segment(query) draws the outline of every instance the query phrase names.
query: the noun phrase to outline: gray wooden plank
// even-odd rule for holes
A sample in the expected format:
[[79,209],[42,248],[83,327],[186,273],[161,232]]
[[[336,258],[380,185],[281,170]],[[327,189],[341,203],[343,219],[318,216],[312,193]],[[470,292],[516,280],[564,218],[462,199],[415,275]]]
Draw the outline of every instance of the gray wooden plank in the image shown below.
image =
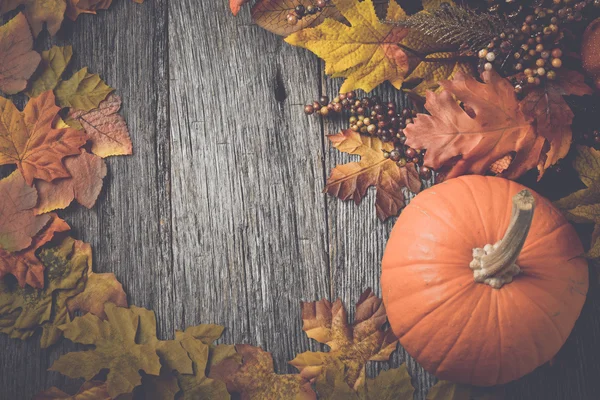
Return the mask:
[[[175,319],[173,299],[172,268],[170,253],[169,156],[167,83],[166,0],[157,0],[138,5],[130,1],[117,1],[110,9],[95,16],[83,15],[73,24],[67,22],[65,27],[54,41],[60,43],[69,42],[73,44],[75,56],[73,62],[75,68],[89,66],[91,72],[99,73],[123,98],[123,113],[129,125],[134,146],[134,155],[130,157],[112,157],[107,160],[109,174],[97,204],[91,211],[79,206],[71,207],[61,215],[72,225],[74,237],[90,243],[93,249],[95,270],[99,272],[114,272],[125,288],[131,304],[154,309],[158,315],[159,334],[164,337],[173,335]],[[48,350],[40,350],[36,338],[23,343],[0,335],[0,399],[29,399],[37,392],[53,385],[73,390],[79,387],[79,382],[65,380],[60,374],[45,371],[57,357],[76,347],[67,340]]]
[[259,345],[273,353],[277,372],[294,371],[286,363],[299,352],[308,349],[309,341],[301,330],[300,300],[313,300],[329,296],[329,271],[327,254],[322,167],[321,129],[318,121],[306,119],[303,114],[303,101],[318,88],[319,72],[314,58],[282,43],[282,39],[250,23],[249,10],[245,9],[237,18],[232,17],[225,2],[202,2],[182,0],[170,3],[169,16],[172,200],[173,251],[176,305],[185,325],[210,322],[223,324],[228,328],[223,341]]

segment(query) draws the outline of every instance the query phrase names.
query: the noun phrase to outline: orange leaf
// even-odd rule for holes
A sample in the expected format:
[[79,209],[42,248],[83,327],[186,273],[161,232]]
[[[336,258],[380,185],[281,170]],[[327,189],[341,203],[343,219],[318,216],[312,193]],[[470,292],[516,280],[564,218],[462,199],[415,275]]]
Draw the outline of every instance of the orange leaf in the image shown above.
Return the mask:
[[44,288],[44,266],[36,255],[36,251],[51,240],[55,233],[68,231],[70,229],[69,225],[55,214],[49,214],[50,221],[44,229],[34,236],[31,243],[26,249],[11,253],[0,248],[0,280],[7,274],[11,274],[15,276],[20,286],[23,287],[27,284],[36,288]]
[[19,251],[28,248],[32,243],[32,237],[36,235],[50,220],[50,216],[36,216],[33,211],[37,201],[37,194],[35,189],[27,185],[19,171],[14,171],[11,175],[4,179],[0,180],[0,248],[6,251],[11,252]]
[[35,182],[39,198],[35,213],[42,214],[53,210],[66,208],[75,199],[82,205],[88,208],[93,207],[102,188],[103,180],[107,172],[105,163],[103,159],[99,157],[82,150],[80,155],[66,158],[64,162],[66,168],[71,177],[67,178],[57,179],[51,182],[39,181]]
[[[431,115],[419,114],[413,124],[409,124],[404,131],[407,138],[406,145],[418,149],[427,149],[423,163],[437,170],[447,171],[446,179],[465,174],[486,174],[494,162],[514,153],[513,159],[509,166],[502,174],[506,178],[513,179],[518,177],[528,170],[538,165],[545,139],[537,135],[530,118],[524,115],[520,108],[512,86],[508,80],[502,78],[492,70],[482,73],[483,83],[478,82],[475,78],[459,73],[452,80],[439,82],[444,90],[439,93],[427,92],[425,107]],[[463,103],[464,109],[457,103],[457,99]]]
[[550,148],[546,154],[547,158],[542,171],[554,164],[560,159],[566,156],[570,148],[572,140],[571,124],[575,116],[563,98],[564,95],[576,95],[581,96],[592,93],[592,89],[584,82],[584,76],[577,71],[564,71],[559,73],[555,81],[547,80],[545,84],[529,92],[519,105],[526,116],[535,120],[538,134],[548,140]]
[[113,0],[67,0],[67,9],[66,14],[71,20],[75,21],[79,15],[83,13],[96,14],[96,10],[105,10],[109,8]]
[[70,176],[61,162],[65,156],[79,154],[79,149],[86,141],[85,135],[81,132],[69,127],[57,126],[59,119],[57,114],[61,110],[55,103],[55,98],[52,91],[48,91],[35,98],[31,99],[26,106],[23,113],[20,113],[13,103],[6,98],[0,97],[0,159],[0,165],[11,164],[16,164],[24,177],[27,184],[31,185],[34,178],[50,181],[57,178]]
[[248,0],[229,0],[229,3],[232,14],[235,16],[238,14],[242,6],[248,2],[250,1]]
[[[251,12],[253,21],[261,27],[275,34],[285,36],[305,28],[314,27],[323,22],[327,17],[336,20],[344,19],[338,9],[331,3],[322,11],[312,15],[308,13],[294,25],[290,24],[287,20],[287,15],[293,11],[297,5],[302,5],[306,7],[310,5],[314,5],[314,0],[259,0],[253,6]],[[229,0],[233,2],[237,0]]]
[[27,85],[27,81],[35,71],[41,60],[41,56],[36,52],[32,50],[33,46],[33,40],[29,26],[25,17],[22,13],[20,13],[6,24],[0,27],[0,58],[2,62],[0,65],[0,91],[9,94],[14,94],[24,90]]
[[98,108],[86,112],[78,110],[70,110],[69,118],[78,122],[82,125],[89,137],[92,143],[92,152],[97,155],[104,158],[108,156],[132,154],[132,145],[127,125],[123,117],[118,112],[121,106],[121,98],[115,94],[111,94],[105,100],[101,102]]
[[127,298],[122,286],[113,273],[104,273],[100,274],[94,273],[89,267],[86,285],[84,291],[67,300],[67,307],[72,319],[77,311],[81,311],[85,313],[89,312],[103,319],[107,318],[104,308],[105,303],[109,302],[121,307],[128,307]]
[[360,203],[370,186],[375,186],[377,190],[376,197],[376,204],[377,216],[382,220],[398,214],[405,205],[405,199],[401,188],[406,187],[414,193],[420,192],[421,181],[414,165],[410,163],[403,167],[399,167],[394,161],[385,158],[383,151],[391,151],[394,146],[390,143],[385,143],[375,137],[365,136],[348,129],[334,135],[330,135],[329,139],[339,151],[362,156],[360,161],[336,166],[332,171],[325,188],[326,192],[343,200],[353,199],[356,204]]

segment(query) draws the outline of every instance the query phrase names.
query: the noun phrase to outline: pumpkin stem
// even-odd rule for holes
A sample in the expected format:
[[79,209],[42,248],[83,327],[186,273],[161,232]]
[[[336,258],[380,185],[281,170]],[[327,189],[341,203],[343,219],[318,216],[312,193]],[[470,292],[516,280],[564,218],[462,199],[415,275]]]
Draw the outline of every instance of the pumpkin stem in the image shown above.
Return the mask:
[[504,284],[512,282],[514,276],[520,273],[520,269],[516,261],[522,249],[532,223],[535,205],[535,201],[533,195],[527,190],[523,190],[513,197],[513,202],[511,219],[504,237],[494,245],[488,244],[481,248],[473,248],[473,259],[469,267],[474,271],[474,278],[476,282],[488,284],[492,287],[497,289],[501,288]]

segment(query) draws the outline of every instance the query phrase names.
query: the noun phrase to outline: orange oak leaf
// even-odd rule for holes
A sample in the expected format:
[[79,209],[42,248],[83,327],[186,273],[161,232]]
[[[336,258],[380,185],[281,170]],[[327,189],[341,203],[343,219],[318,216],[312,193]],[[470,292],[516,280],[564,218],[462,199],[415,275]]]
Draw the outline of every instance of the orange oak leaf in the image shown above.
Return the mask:
[[132,154],[132,145],[127,125],[123,117],[118,112],[121,106],[121,98],[115,94],[111,94],[105,100],[101,102],[98,108],[86,112],[78,110],[71,110],[68,122],[75,121],[80,123],[88,135],[92,143],[91,149],[93,153],[103,158],[110,156],[121,155],[128,155]]
[[73,200],[77,200],[78,203],[88,208],[93,207],[102,188],[103,180],[107,172],[106,165],[103,159],[97,156],[82,150],[80,155],[68,157],[64,160],[64,164],[71,177],[56,179],[51,182],[39,181],[34,182],[38,193],[39,200],[35,210],[35,214],[42,214],[54,210],[67,208]]
[[[478,82],[475,78],[459,73],[452,80],[439,82],[444,90],[438,93],[427,92],[425,107],[432,115],[418,114],[413,124],[409,124],[404,131],[407,138],[406,145],[418,149],[427,149],[424,159],[424,164],[435,169],[444,171],[446,180],[463,174],[484,174],[489,172],[491,165],[509,155],[513,155],[511,164],[500,175],[510,179],[516,178],[539,164],[545,139],[537,135],[531,119],[522,112],[510,82],[491,70],[482,73],[483,83]],[[457,103],[457,99],[462,102],[464,109]]]
[[365,383],[366,371],[365,365],[369,361],[387,361],[392,353],[397,347],[398,341],[389,327],[383,328],[387,320],[384,304],[381,299],[373,294],[372,289],[367,289],[361,296],[356,305],[356,311],[353,324],[349,325],[347,312],[341,300],[336,300],[333,304],[325,299],[315,302],[302,302],[302,310],[303,328],[307,336],[329,346],[330,352],[314,352],[308,351],[298,355],[289,363],[300,370],[300,374],[305,378],[310,380],[320,375],[322,371],[335,364],[337,360],[342,361],[345,366],[345,381],[355,390]]
[[0,58],[2,62],[0,65],[0,91],[9,94],[14,94],[24,90],[27,85],[27,81],[36,70],[41,60],[41,56],[37,52],[33,51],[33,38],[25,16],[20,13],[6,24],[0,27]]
[[566,156],[571,146],[572,138],[571,124],[575,116],[562,96],[567,95],[576,95],[581,96],[592,93],[592,89],[584,82],[584,77],[581,73],[574,71],[564,71],[559,73],[555,81],[548,81],[540,87],[530,91],[520,104],[522,110],[525,115],[535,120],[538,134],[548,140],[550,147],[546,154],[547,158],[543,167],[543,171],[554,164],[560,159]]
[[290,24],[287,19],[288,14],[294,12],[295,6],[300,5],[305,6],[314,5],[314,0],[258,0],[253,6],[251,12],[252,18],[255,23],[261,27],[275,34],[285,36],[305,28],[314,27],[320,24],[327,18],[335,20],[344,20],[338,9],[331,3],[326,6],[323,10],[313,14],[307,14],[294,25]]
[[50,219],[46,226],[37,235],[33,237],[30,245],[25,249],[15,252],[10,252],[0,249],[0,280],[7,274],[11,274],[15,276],[20,286],[23,287],[27,284],[36,288],[44,288],[44,266],[38,258],[36,254],[37,250],[47,243],[53,238],[55,233],[64,232],[70,230],[69,225],[55,214],[49,214]]
[[75,21],[80,14],[96,14],[96,11],[101,10],[105,10],[109,8],[113,0],[67,0],[67,9],[66,14],[71,20]]
[[384,157],[384,152],[393,150],[393,144],[382,142],[379,138],[362,135],[349,129],[328,137],[334,147],[343,152],[362,156],[360,161],[336,166],[332,171],[325,188],[326,192],[343,200],[353,199],[357,205],[366,194],[368,188],[372,186],[376,187],[376,206],[377,216],[382,220],[398,214],[405,205],[405,198],[402,190],[404,186],[414,193],[418,193],[422,185],[414,164],[409,163],[402,167],[398,166],[394,161]]
[[84,133],[65,125],[58,116],[60,109],[55,103],[55,98],[52,91],[48,91],[30,100],[21,114],[14,104],[6,98],[0,97],[0,165],[11,164],[16,164],[28,184],[31,185],[35,178],[52,181],[53,179],[70,176],[62,163],[62,159],[68,155],[79,154],[79,148],[87,141]]
[[232,14],[235,16],[239,13],[240,10],[243,5],[249,2],[249,0],[229,0],[229,3]]
[[49,215],[41,216],[36,216],[33,211],[38,199],[36,189],[27,185],[24,179],[19,171],[14,171],[11,175],[4,179],[0,180],[0,248],[8,252],[13,252],[22,250],[28,248],[32,243],[32,238],[47,224],[51,217]]
[[8,12],[22,5],[24,6],[24,13],[27,18],[36,38],[42,30],[45,24],[51,36],[55,35],[61,27],[66,9],[66,0],[2,0],[0,3],[0,15]]
[[71,318],[74,318],[76,312],[79,311],[85,313],[89,312],[103,319],[107,318],[104,308],[106,302],[113,303],[120,307],[128,307],[127,297],[123,289],[122,284],[118,281],[113,273],[103,273],[99,274],[95,273],[89,267],[85,288],[82,292],[67,300],[67,308],[70,314]]

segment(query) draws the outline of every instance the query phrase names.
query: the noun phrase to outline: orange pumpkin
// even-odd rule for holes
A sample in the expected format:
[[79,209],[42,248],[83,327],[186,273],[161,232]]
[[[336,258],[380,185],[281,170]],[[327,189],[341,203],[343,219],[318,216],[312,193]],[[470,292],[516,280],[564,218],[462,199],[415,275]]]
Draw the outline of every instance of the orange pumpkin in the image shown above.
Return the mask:
[[384,301],[391,326],[404,348],[427,370],[441,379],[483,386],[506,383],[525,375],[552,358],[563,345],[582,309],[588,288],[588,270],[581,243],[573,228],[549,201],[519,184],[498,177],[464,176],[441,183],[421,193],[404,209],[391,234],[383,257],[381,282]]

